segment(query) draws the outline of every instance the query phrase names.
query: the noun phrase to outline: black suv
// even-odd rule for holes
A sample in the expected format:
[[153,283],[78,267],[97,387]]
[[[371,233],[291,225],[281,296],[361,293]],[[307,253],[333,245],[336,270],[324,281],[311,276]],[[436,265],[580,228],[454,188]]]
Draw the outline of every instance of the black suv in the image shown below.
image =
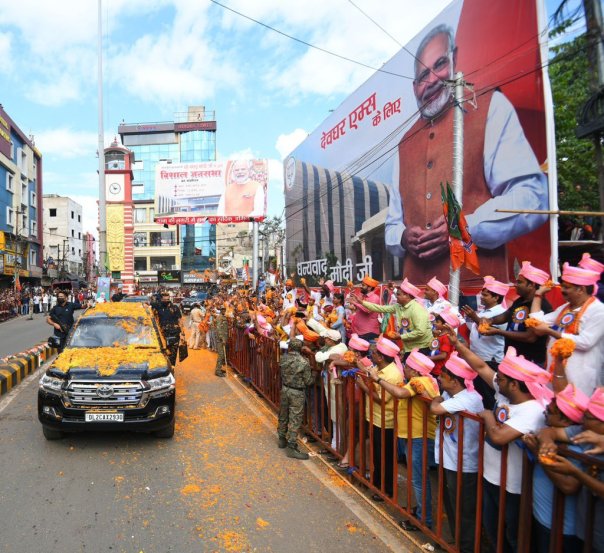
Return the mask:
[[38,398],[38,415],[46,439],[60,439],[64,432],[91,430],[128,430],[154,433],[157,437],[170,438],[174,435],[175,413],[175,382],[174,371],[165,354],[165,342],[150,308],[140,303],[103,303],[85,312],[71,330],[64,350],[52,363],[40,380]]

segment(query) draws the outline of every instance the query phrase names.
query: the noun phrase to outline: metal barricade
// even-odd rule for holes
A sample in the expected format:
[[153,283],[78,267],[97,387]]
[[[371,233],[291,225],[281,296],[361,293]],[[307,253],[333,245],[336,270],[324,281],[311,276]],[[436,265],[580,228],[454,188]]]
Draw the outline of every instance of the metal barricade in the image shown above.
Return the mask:
[[[348,458],[348,476],[379,496],[405,520],[415,525],[444,550],[453,553],[470,550],[479,553],[487,541],[483,532],[484,471],[485,429],[482,417],[466,412],[456,413],[457,441],[457,467],[464,467],[464,446],[469,424],[478,425],[477,472],[468,473],[458,470],[449,476],[444,467],[444,434],[447,430],[442,421],[435,427],[439,437],[439,446],[433,459],[429,457],[435,441],[429,436],[430,400],[424,397],[387,401],[386,394],[364,394],[356,380],[361,377],[371,391],[373,385],[366,376],[345,370],[336,377],[312,357],[308,359],[315,376],[315,383],[308,388],[305,415],[305,431],[339,459]],[[230,327],[227,353],[229,364],[278,411],[281,386],[279,370],[280,348],[276,340],[259,336],[250,339],[242,329]],[[532,551],[533,506],[532,502],[533,461],[525,448],[522,457],[522,487],[519,500],[517,551],[528,553]],[[505,551],[508,466],[508,445],[503,445],[500,452],[501,462],[498,493],[497,530],[491,548],[498,553]],[[552,511],[550,553],[562,552],[562,539],[565,501],[563,493],[554,487],[554,502]],[[596,499],[588,493],[587,515],[583,552],[591,551]],[[562,447],[560,454],[580,461],[601,474],[604,470],[604,463],[592,457],[570,451]],[[402,408],[407,410],[406,448],[399,448],[399,419]],[[413,440],[413,401],[421,408],[421,436]],[[414,479],[419,490],[421,517],[413,507],[416,494],[413,489],[414,471],[421,470],[421,480]],[[473,528],[464,527],[462,521],[463,509],[469,508],[474,518]],[[455,514],[454,524],[447,524],[446,501],[450,501]],[[470,549],[464,539],[469,531],[471,540]],[[431,526],[427,514],[431,508],[433,514]],[[465,484],[466,475],[470,475],[470,488]],[[414,455],[420,455],[421,463],[414,462]],[[430,499],[427,490],[437,490]],[[454,489],[454,496],[450,497],[450,487]]]

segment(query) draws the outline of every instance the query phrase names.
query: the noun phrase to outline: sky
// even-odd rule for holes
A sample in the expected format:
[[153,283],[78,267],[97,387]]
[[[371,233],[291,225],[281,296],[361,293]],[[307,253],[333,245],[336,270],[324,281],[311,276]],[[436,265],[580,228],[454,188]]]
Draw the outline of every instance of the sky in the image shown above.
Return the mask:
[[[119,123],[173,121],[175,113],[186,112],[188,105],[202,105],[217,115],[217,158],[268,158],[270,175],[268,214],[280,216],[284,208],[282,160],[374,71],[301,44],[236,14],[208,0],[102,0],[104,125],[106,147],[116,137]],[[96,234],[98,189],[97,60],[98,0],[0,0],[0,103],[23,132],[32,135],[43,156],[43,192],[69,196],[83,206],[84,230]],[[450,2],[446,0],[330,0],[220,0],[224,5],[306,42],[378,69]],[[547,0],[548,8],[557,5],[557,0]],[[379,29],[362,11],[386,30]]]

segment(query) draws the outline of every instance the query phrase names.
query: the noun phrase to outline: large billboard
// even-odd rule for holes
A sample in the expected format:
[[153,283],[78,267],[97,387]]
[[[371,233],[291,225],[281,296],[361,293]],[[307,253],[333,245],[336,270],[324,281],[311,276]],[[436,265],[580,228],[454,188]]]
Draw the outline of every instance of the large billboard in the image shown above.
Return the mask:
[[[556,209],[553,116],[546,65],[545,25],[540,0],[456,0],[342,103],[284,162],[288,263],[292,272],[298,263],[327,257],[342,262],[350,257],[358,263],[369,254],[373,260],[373,275],[380,279],[408,277],[411,282],[424,285],[433,275],[448,283],[449,275],[448,235],[443,215],[440,185],[453,180],[453,122],[455,110],[451,82],[460,71],[467,83],[462,106],[464,129],[463,189],[462,202],[472,240],[477,244],[481,273],[509,281],[520,261],[530,258],[537,267],[550,268],[550,237],[548,215],[499,211]],[[481,286],[482,278],[462,268],[461,285],[468,288]]]
[[229,160],[197,163],[158,163],[156,167],[155,190],[155,222],[169,224],[182,224],[262,221],[266,218],[268,175],[268,160]]

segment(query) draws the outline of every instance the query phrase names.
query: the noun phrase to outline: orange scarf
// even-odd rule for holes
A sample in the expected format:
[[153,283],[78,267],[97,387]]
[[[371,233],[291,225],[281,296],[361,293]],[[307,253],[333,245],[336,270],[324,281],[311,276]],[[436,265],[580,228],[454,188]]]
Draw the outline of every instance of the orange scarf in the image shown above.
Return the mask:
[[[556,321],[555,326],[564,332],[577,335],[579,332],[579,322],[586,309],[596,300],[592,295],[587,300],[576,315],[574,315],[573,310],[571,310],[568,303],[559,314]],[[568,322],[562,320],[568,315],[573,315]]]

